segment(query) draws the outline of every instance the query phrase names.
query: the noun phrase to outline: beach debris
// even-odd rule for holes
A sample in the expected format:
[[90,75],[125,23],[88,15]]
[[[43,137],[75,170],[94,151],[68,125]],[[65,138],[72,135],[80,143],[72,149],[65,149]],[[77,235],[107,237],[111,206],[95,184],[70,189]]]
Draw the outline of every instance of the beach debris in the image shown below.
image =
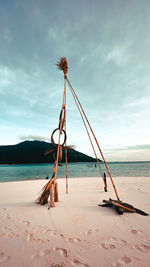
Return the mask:
[[48,203],[48,199],[50,194],[50,188],[53,182],[53,176],[43,188],[42,187],[41,193],[37,200],[36,201],[37,205],[38,204],[44,205]]
[[118,214],[123,214],[125,212],[137,213],[143,215],[143,216],[147,216],[150,215],[141,210],[136,208],[133,206],[127,203],[123,202],[119,200],[120,201],[116,200],[112,200],[110,197],[109,200],[103,200],[103,203],[106,203],[104,204],[99,204],[99,206],[106,207],[112,207],[116,209],[114,210],[116,210]]

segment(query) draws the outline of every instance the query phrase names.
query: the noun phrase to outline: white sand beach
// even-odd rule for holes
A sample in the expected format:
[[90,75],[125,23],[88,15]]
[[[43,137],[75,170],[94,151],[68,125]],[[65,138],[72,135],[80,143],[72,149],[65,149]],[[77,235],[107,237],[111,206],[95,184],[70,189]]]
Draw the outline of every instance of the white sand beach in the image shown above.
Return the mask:
[[[7,267],[17,266],[20,267],[51,267],[72,266],[99,267],[112,266],[117,267],[121,266],[150,267],[150,216],[145,216],[135,213],[125,213],[119,216],[113,208],[103,207],[98,206],[105,199],[111,198],[116,199],[112,186],[108,179],[108,192],[104,192],[102,178],[74,178],[69,180],[69,193],[65,194],[65,179],[58,179],[59,198],[59,202],[55,204],[55,208],[48,210],[48,205],[42,206],[35,203],[38,193],[46,183],[46,180],[42,180],[0,183],[0,266]],[[120,199],[150,214],[150,177],[120,177],[114,179]]]

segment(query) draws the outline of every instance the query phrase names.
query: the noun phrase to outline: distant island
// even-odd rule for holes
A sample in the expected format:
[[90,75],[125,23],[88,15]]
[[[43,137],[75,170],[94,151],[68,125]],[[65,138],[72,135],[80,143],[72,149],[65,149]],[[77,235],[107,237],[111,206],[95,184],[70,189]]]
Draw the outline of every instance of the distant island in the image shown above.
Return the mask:
[[[15,145],[4,145],[0,146],[0,164],[26,164],[47,163],[53,163],[54,161],[51,153],[47,155],[44,155],[46,151],[51,149],[54,148],[53,144],[42,141],[39,141],[35,140],[33,141],[25,141]],[[77,151],[73,149],[69,149],[67,154],[68,162],[96,162],[96,159],[85,154]],[[62,162],[65,162],[65,152],[63,149],[63,153]]]

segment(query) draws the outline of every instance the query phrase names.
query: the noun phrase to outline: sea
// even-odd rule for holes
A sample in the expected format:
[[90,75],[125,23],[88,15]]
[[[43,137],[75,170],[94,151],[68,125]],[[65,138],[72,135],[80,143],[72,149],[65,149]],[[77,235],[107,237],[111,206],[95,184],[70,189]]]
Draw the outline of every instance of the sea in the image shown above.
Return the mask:
[[[29,180],[42,179],[46,179],[51,177],[53,173],[53,164],[18,164],[14,165],[0,165],[0,182],[17,181]],[[107,163],[112,177],[150,177],[150,160],[145,162],[113,162]],[[68,163],[68,178],[81,177],[96,177],[101,176],[97,163],[91,163]],[[65,177],[66,173],[66,166],[64,163],[61,168],[58,165],[57,177],[61,179]],[[105,167],[104,163],[101,164],[102,171],[106,173],[106,176],[108,176]]]

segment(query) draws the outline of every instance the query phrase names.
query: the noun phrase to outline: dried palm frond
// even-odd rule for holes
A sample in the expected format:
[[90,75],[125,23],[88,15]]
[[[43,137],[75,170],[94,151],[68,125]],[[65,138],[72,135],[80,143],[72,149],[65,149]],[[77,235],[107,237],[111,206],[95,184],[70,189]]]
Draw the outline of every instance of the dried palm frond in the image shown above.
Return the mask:
[[[62,154],[63,149],[68,150],[70,150],[74,148],[74,146],[65,146],[65,147],[60,145],[59,149],[59,153],[58,162],[59,160],[58,165],[61,166],[62,166],[60,163],[62,159],[63,153]],[[45,151],[45,155],[49,155],[48,154],[52,153],[53,160],[55,161],[57,157],[57,154],[56,153],[58,148],[58,144],[55,148],[48,150]]]
[[48,150],[45,151],[44,155],[47,155],[57,150],[56,146],[55,148]]
[[44,205],[48,203],[48,199],[50,194],[50,188],[53,182],[53,178],[51,178],[48,182],[42,189],[41,191],[42,191],[41,195],[40,196],[36,201],[37,205],[38,204]]
[[[53,152],[57,151],[58,146],[57,144],[57,147],[53,148],[54,149],[47,150],[45,151],[45,155],[47,155]],[[74,149],[74,145],[69,145],[71,146],[61,146],[62,149],[69,150]]]
[[67,58],[64,57],[60,58],[60,59],[59,63],[58,61],[56,65],[58,66],[58,69],[63,71],[65,76],[67,75],[68,68],[68,64],[66,59]]

